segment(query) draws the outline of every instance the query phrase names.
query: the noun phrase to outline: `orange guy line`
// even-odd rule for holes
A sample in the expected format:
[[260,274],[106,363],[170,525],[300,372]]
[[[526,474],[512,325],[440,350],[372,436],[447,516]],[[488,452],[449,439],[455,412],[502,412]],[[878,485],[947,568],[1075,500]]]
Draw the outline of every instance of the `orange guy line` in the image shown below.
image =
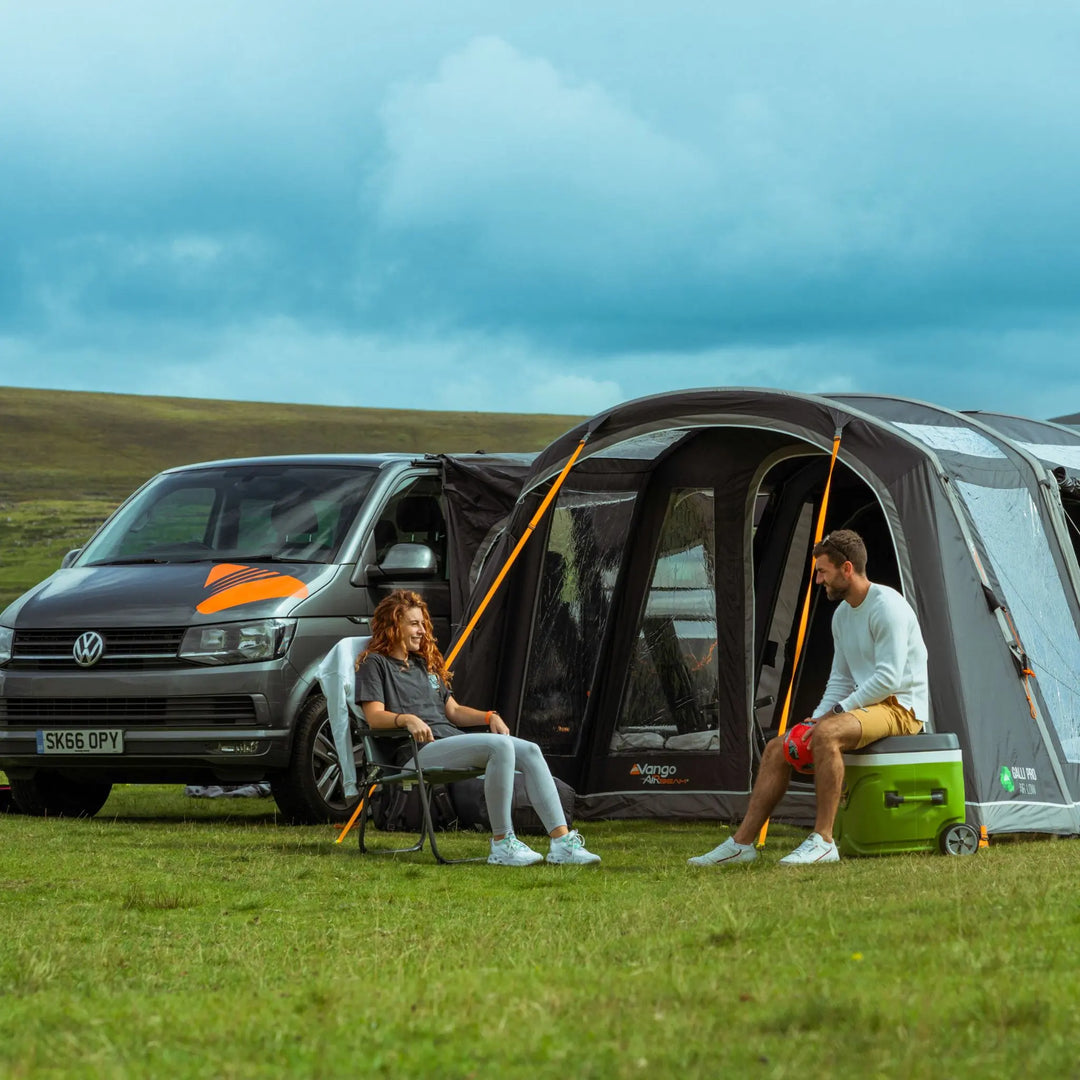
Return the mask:
[[[809,577],[801,613],[798,632],[789,683],[786,692],[778,729],[778,737],[782,736],[786,729],[793,695],[793,690],[804,643],[814,582],[816,563],[816,557],[812,556]],[[835,434],[827,479],[815,529],[814,544],[820,542],[824,534],[824,527],[831,486],[831,481],[841,441],[841,434],[839,430]],[[761,828],[757,843],[757,848],[762,848],[765,843],[770,819],[766,819]]]
[[587,434],[580,442],[550,489],[490,588],[460,637],[453,646],[445,661],[448,669],[474,629],[483,613],[538,524],[543,517],[569,472],[584,448],[588,437]]

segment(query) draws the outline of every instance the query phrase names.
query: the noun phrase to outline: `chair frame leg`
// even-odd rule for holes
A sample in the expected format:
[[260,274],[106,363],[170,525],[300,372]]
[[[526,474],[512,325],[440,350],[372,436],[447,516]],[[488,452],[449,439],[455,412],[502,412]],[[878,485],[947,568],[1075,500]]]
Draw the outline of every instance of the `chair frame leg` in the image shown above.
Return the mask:
[[424,777],[414,744],[413,762],[416,772],[415,782],[419,790],[422,820],[420,834],[416,843],[408,847],[388,849],[371,849],[365,843],[367,816],[366,810],[362,813],[358,838],[359,851],[364,854],[393,855],[423,851],[425,839],[429,841],[432,854],[438,863],[444,865],[454,865],[473,862],[485,862],[488,856],[478,856],[452,859],[443,855],[439,849],[430,808],[430,789]]

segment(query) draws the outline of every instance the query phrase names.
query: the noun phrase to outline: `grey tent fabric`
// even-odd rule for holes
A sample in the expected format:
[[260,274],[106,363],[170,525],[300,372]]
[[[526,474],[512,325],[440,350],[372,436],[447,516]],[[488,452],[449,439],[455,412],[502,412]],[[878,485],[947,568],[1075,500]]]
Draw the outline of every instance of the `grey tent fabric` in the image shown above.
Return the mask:
[[497,532],[513,508],[525,477],[530,471],[532,455],[491,455],[478,459],[440,455],[449,535],[455,538],[450,557],[454,561],[450,577],[451,591],[451,611],[458,612],[465,609],[468,592],[476,577],[475,563],[485,555]]
[[[750,388],[681,391],[628,402],[582,423],[539,453],[468,603],[473,611],[565,463],[583,438],[586,447],[457,663],[462,695],[496,705],[515,731],[542,744],[555,772],[576,787],[582,816],[668,816],[734,818],[744,810],[760,749],[780,718],[779,697],[790,684],[796,619],[809,577],[810,521],[821,502],[833,437],[842,438],[825,528],[854,527],[868,540],[871,578],[901,589],[918,612],[930,654],[931,729],[957,733],[964,752],[969,821],[993,831],[1080,832],[1080,623],[1077,561],[1048,446],[1070,470],[1080,433],[1034,421],[1029,428],[914,401],[868,396],[823,397]],[[819,697],[831,658],[830,604],[815,594],[803,663],[794,682],[790,723],[808,714]],[[812,815],[813,787],[796,779],[778,815],[802,821]]]

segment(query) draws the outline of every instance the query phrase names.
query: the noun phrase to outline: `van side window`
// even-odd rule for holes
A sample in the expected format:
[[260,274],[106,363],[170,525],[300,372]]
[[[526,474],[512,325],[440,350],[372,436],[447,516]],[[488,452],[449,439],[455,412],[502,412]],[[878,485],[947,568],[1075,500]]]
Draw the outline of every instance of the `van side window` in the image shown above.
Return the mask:
[[435,552],[440,576],[445,576],[447,569],[447,528],[441,501],[441,483],[437,476],[411,477],[394,491],[374,527],[377,563],[381,563],[389,550],[395,543],[423,543]]

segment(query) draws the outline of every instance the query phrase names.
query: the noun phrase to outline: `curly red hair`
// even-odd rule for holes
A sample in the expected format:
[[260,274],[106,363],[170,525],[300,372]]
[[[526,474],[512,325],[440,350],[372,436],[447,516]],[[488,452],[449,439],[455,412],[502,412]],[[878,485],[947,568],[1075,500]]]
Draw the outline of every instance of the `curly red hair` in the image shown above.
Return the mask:
[[368,646],[356,660],[357,669],[370,652],[388,656],[398,649],[404,647],[404,635],[402,626],[406,613],[416,607],[422,612],[424,633],[418,652],[423,659],[429,673],[435,673],[449,687],[452,676],[437,645],[428,607],[420,594],[409,590],[396,590],[382,599],[376,607],[371,619],[372,638]]

